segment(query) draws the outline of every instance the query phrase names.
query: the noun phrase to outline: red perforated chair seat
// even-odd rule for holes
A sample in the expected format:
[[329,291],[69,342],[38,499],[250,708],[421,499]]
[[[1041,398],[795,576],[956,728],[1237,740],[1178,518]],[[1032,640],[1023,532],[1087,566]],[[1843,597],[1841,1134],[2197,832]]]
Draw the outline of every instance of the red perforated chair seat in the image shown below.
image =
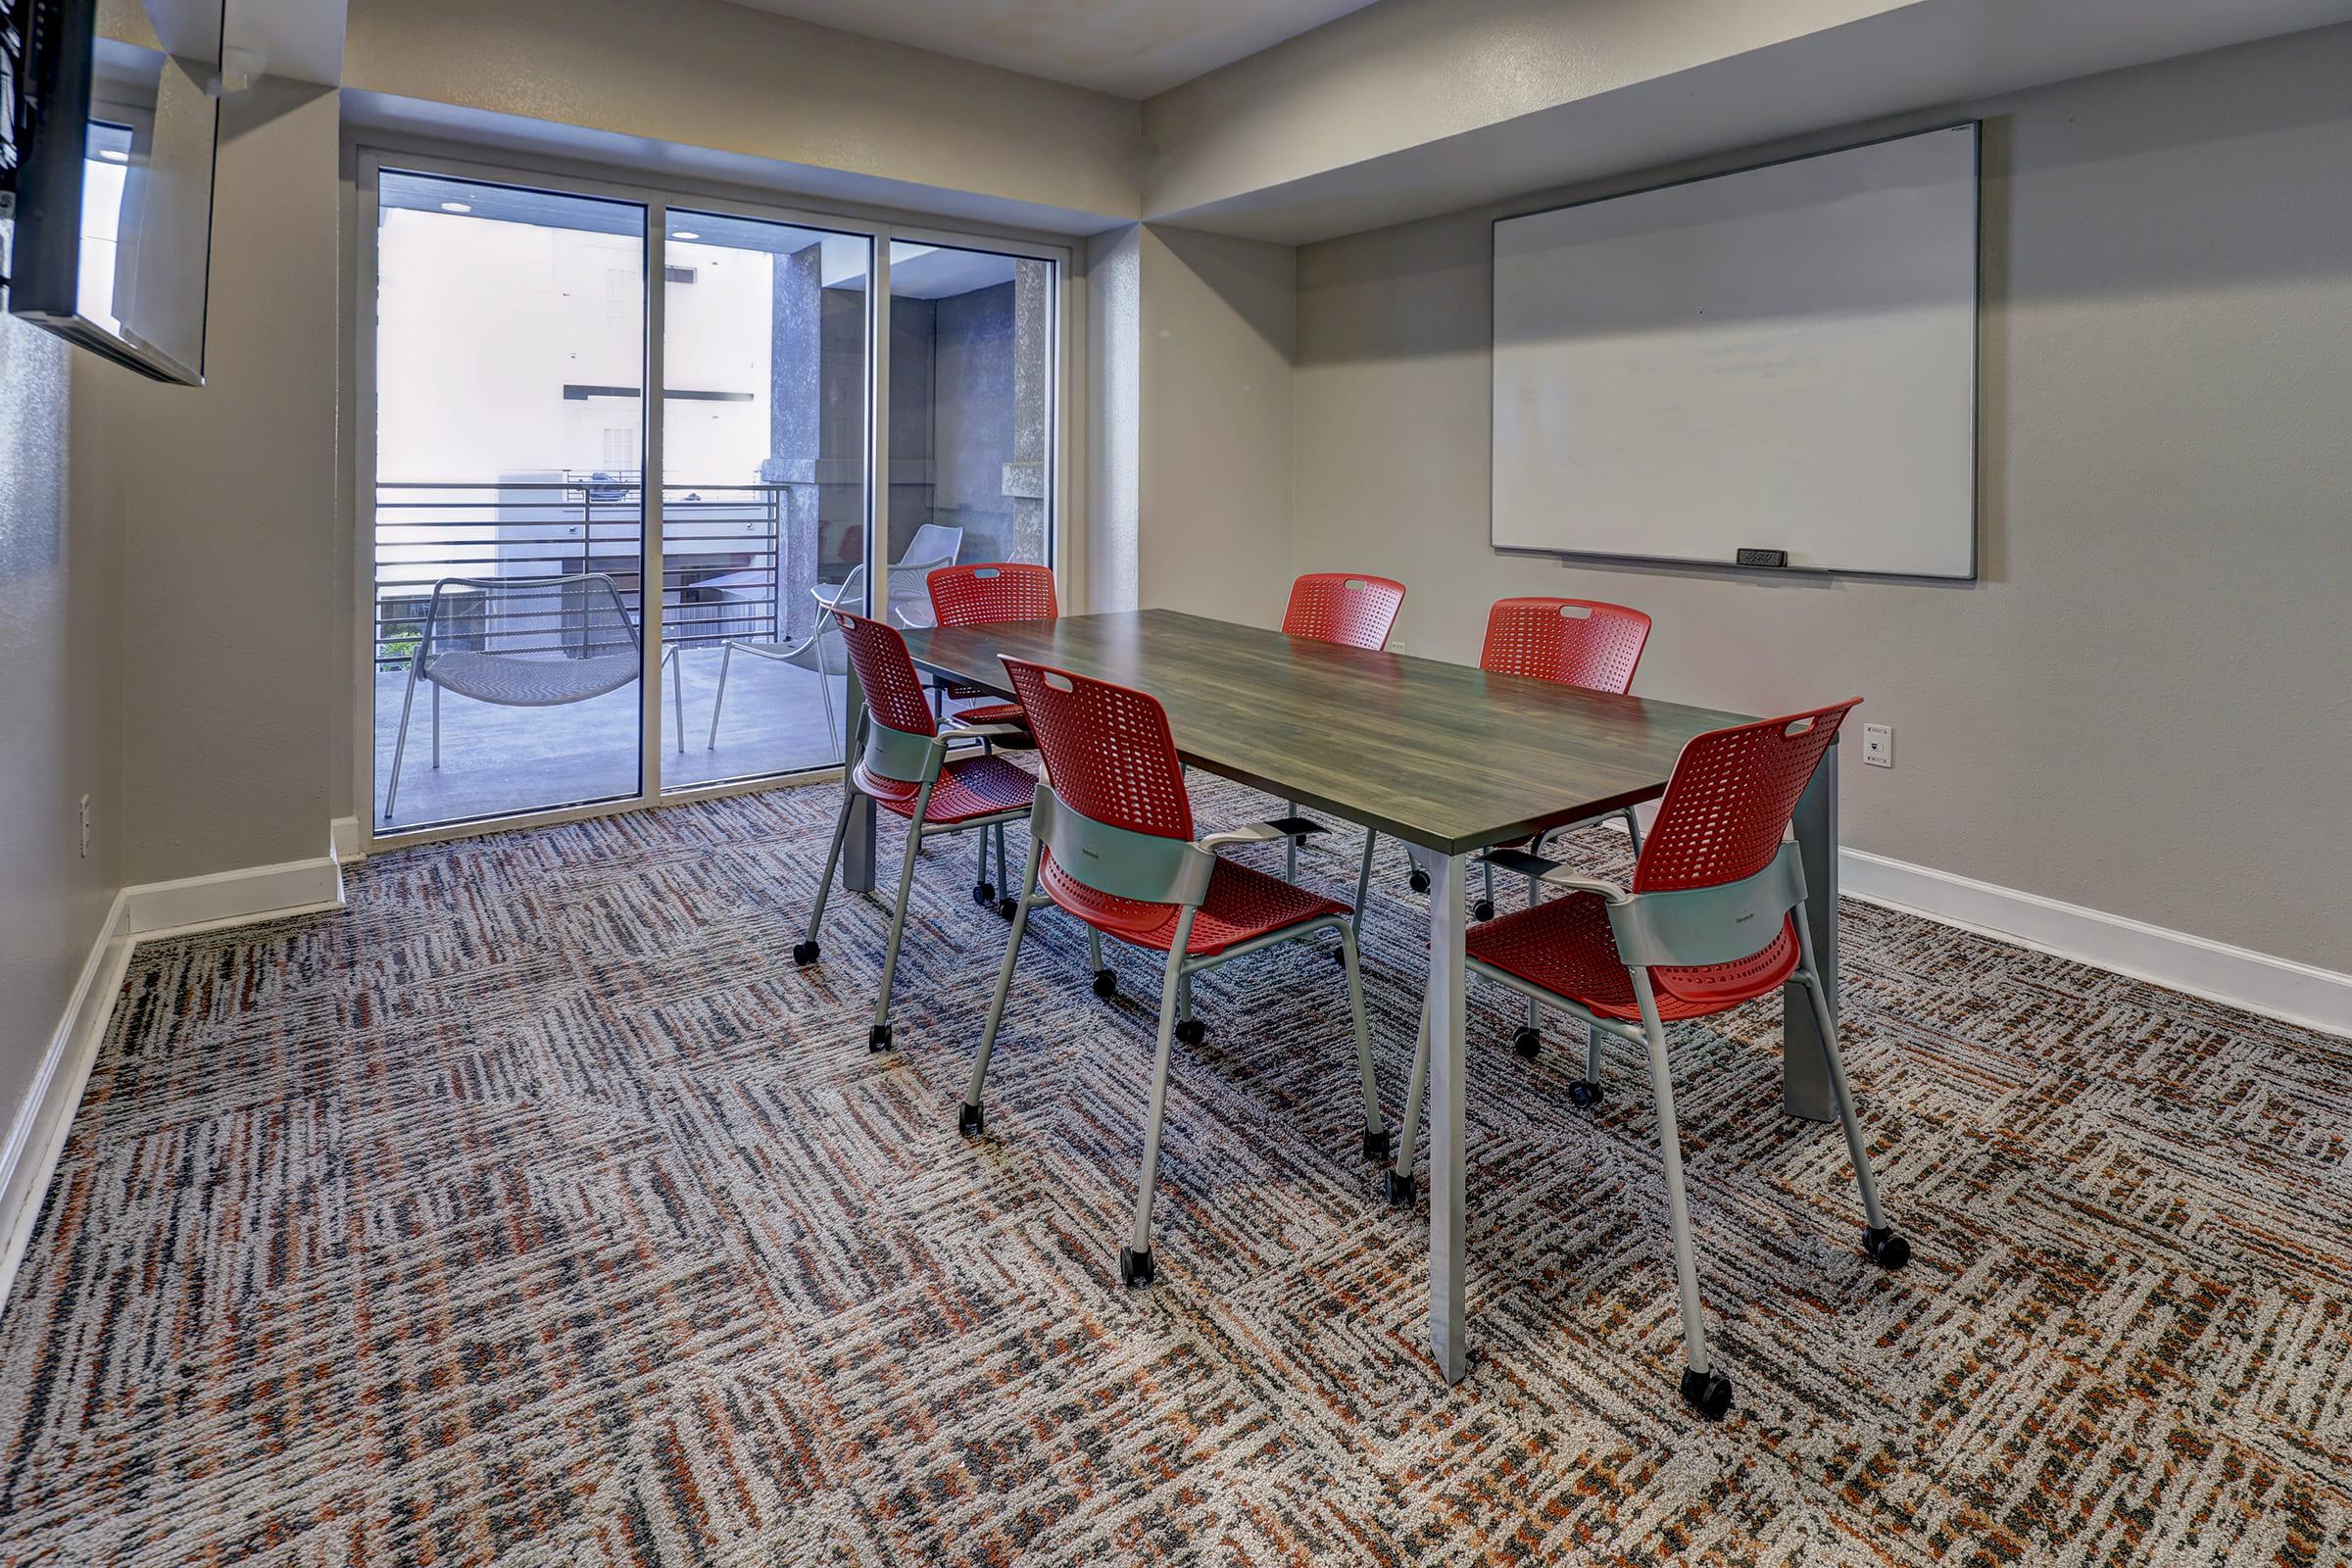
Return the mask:
[[[1196,916],[1186,951],[1192,956],[1213,956],[1239,944],[1325,915],[1348,915],[1350,906],[1220,857],[1212,874],[1207,894]],[[1106,934],[1145,948],[1165,952],[1172,949],[1181,906],[1115,898],[1088,887],[1060,869],[1048,856],[1041,869],[1040,884],[1058,906]]]
[[[1511,974],[1604,1016],[1630,1020],[1640,1017],[1632,977],[1617,948],[1604,900],[1592,893],[1578,892],[1472,928],[1466,940],[1468,957]],[[1698,967],[1658,967],[1650,970],[1660,1017],[1667,1021],[1710,1015],[1777,991],[1798,966],[1800,952],[1791,922],[1785,918],[1777,935],[1752,956],[1731,963]]]
[[[1004,758],[991,755],[956,759],[944,763],[923,816],[926,824],[951,824],[1009,810],[1027,809],[1031,806],[1038,782],[1035,776]],[[854,776],[858,788],[897,815],[911,818],[921,786],[875,775],[859,762]]]

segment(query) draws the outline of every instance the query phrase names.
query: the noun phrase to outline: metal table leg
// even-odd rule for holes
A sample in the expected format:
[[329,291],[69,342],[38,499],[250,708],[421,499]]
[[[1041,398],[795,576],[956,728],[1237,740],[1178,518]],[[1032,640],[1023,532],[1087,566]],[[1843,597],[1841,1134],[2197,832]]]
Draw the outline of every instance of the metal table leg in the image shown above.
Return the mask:
[[[1813,935],[1826,1006],[1835,1018],[1838,1003],[1838,747],[1834,741],[1794,810],[1793,829],[1800,846],[1807,892],[1805,907]],[[1813,1121],[1831,1121],[1838,1117],[1813,1002],[1800,982],[1784,987],[1784,1109],[1790,1114]]]
[[1466,865],[1464,859],[1414,846],[1412,857],[1430,874],[1430,1025],[1429,1120],[1431,1148],[1429,1201],[1430,1225],[1431,1346],[1446,1383],[1458,1383],[1467,1373],[1465,1202],[1465,910]]

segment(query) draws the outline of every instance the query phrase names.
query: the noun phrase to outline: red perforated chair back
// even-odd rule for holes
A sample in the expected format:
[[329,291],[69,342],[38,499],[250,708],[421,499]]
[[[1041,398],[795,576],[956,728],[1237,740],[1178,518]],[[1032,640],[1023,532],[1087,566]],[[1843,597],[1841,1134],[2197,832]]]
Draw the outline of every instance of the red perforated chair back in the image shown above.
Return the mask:
[[1041,753],[1054,794],[1077,812],[1096,821],[1141,833],[1189,840],[1194,836],[1193,819],[1178,754],[1161,705],[1148,693],[1005,656],[1003,660]]
[[1480,664],[1488,672],[1524,676],[1620,696],[1629,691],[1652,622],[1646,613],[1616,604],[1558,598],[1517,598],[1498,601],[1491,611]]
[[841,610],[835,615],[873,719],[888,728],[927,737],[937,734],[935,720],[904,639],[896,629],[875,620]]
[[1294,584],[1281,628],[1285,634],[1355,648],[1377,650],[1385,647],[1406,592],[1403,585],[1394,580],[1354,573],[1314,573],[1299,576]]
[[1689,741],[1679,757],[1657,817],[1644,836],[1632,888],[1637,893],[1717,886],[1741,880],[1763,870],[1777,855],[1796,806],[1848,711],[1863,700],[1858,698],[1824,708],[1707,732]]
[[942,567],[927,574],[926,585],[938,623],[944,626],[964,626],[1001,622],[1057,618],[1058,610],[1054,578],[1050,567],[1020,563],[989,563]]

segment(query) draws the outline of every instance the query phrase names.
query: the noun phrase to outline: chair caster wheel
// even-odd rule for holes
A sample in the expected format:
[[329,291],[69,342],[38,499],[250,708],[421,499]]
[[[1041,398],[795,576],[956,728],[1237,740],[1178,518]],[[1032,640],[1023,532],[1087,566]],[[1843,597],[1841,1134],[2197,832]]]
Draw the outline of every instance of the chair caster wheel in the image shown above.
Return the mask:
[[1865,1253],[1884,1268],[1890,1270],[1901,1268],[1910,1258],[1910,1249],[1907,1241],[1890,1229],[1867,1229],[1863,1231],[1862,1248]]
[[975,885],[972,890],[973,903],[984,907],[995,902],[997,893],[994,883],[982,882]]
[[1123,1247],[1120,1251],[1120,1271],[1122,1283],[1130,1289],[1149,1285],[1154,1277],[1155,1269],[1152,1252],[1148,1248],[1140,1253]]
[[1096,969],[1093,976],[1092,987],[1095,995],[1103,999],[1109,999],[1116,996],[1118,988],[1116,973],[1110,967]]
[[1521,1025],[1512,1035],[1511,1048],[1517,1054],[1526,1059],[1535,1059],[1539,1054],[1542,1036],[1536,1028]]
[[1601,1084],[1592,1080],[1578,1080],[1569,1085],[1568,1094],[1571,1103],[1582,1109],[1590,1109],[1597,1106],[1603,1098]]
[[874,1025],[869,1029],[869,1053],[880,1053],[891,1049],[892,1041],[892,1026],[888,1024]]
[[1004,897],[997,902],[996,910],[1002,918],[1008,922],[1014,918],[1018,908],[1018,901],[1010,897]]
[[1174,1032],[1177,1039],[1190,1046],[1198,1046],[1204,1041],[1206,1032],[1204,1024],[1197,1017],[1178,1022]]
[[1431,880],[1428,873],[1416,865],[1411,871],[1408,878],[1408,885],[1414,893],[1427,893],[1431,886]]
[[1307,848],[1308,840],[1305,835],[1295,835],[1292,841],[1293,846],[1298,849]]
[[819,944],[811,940],[796,944],[792,950],[792,956],[795,964],[804,967],[816,962],[820,955]]
[[1411,1207],[1416,1196],[1416,1179],[1412,1173],[1400,1173],[1391,1168],[1386,1174],[1386,1200],[1391,1207]]
[[1475,903],[1472,909],[1473,919],[1483,922],[1494,919],[1496,911],[1495,906],[1491,899],[1482,898]]
[[1377,1131],[1367,1130],[1362,1137],[1362,1152],[1365,1159],[1375,1161],[1385,1161],[1392,1152],[1392,1132],[1385,1127]]
[[1710,1421],[1722,1421],[1730,1408],[1733,1393],[1731,1382],[1720,1372],[1700,1373],[1693,1369],[1686,1368],[1681,1381],[1681,1394],[1684,1400],[1696,1414]]
[[985,1121],[983,1109],[980,1105],[959,1103],[958,1118],[958,1132],[966,1137],[979,1135],[985,1131]]

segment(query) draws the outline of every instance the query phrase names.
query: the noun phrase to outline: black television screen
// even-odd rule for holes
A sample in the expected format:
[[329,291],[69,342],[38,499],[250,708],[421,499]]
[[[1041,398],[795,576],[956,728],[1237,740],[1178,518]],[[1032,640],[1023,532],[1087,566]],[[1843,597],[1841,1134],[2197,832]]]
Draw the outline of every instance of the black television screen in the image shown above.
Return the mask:
[[16,217],[8,305],[11,312],[157,379],[202,384],[224,0],[145,0],[144,8],[121,7],[126,21],[146,24],[137,38],[96,38],[97,0],[23,0],[11,9],[24,15]]

